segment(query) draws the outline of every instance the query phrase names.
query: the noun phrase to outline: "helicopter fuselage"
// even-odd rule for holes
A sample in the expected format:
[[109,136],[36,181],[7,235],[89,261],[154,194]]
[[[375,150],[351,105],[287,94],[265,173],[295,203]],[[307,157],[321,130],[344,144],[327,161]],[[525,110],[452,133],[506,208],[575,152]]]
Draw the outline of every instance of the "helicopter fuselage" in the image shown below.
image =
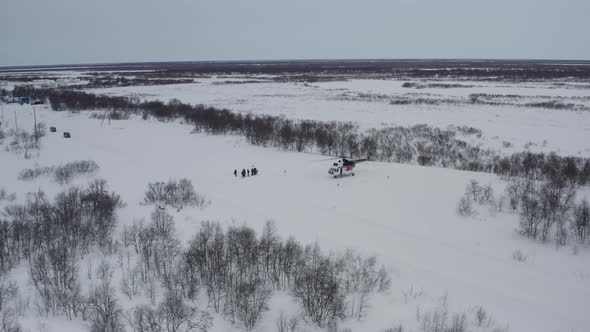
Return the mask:
[[333,163],[333,167],[330,168],[328,172],[331,175],[335,177],[350,175],[354,176],[355,175],[354,170],[355,166],[355,162],[346,159],[342,159],[337,162]]

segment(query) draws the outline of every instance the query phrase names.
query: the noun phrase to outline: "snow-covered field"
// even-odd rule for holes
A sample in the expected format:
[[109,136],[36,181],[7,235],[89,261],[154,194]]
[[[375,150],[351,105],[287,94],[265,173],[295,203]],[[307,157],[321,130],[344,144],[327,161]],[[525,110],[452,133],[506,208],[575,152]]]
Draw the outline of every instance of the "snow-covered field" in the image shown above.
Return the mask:
[[[259,83],[242,83],[255,81],[251,77],[245,78],[221,76],[197,79],[196,83],[186,84],[151,86],[138,86],[92,89],[93,93],[122,96],[137,96],[145,100],[158,100],[167,101],[174,98],[184,102],[205,104],[244,113],[282,115],[295,119],[312,119],[326,121],[353,121],[365,128],[377,128],[385,126],[408,126],[423,124],[445,128],[451,125],[474,127],[483,131],[482,137],[474,142],[484,147],[508,152],[528,150],[547,152],[554,151],[559,154],[588,157],[590,152],[587,142],[590,137],[590,93],[589,84],[554,81],[532,83],[473,81],[419,80],[418,81],[357,79],[341,81],[310,83],[292,82],[269,82],[267,77],[259,77]],[[574,110],[548,109],[529,104],[552,102],[575,105]],[[484,94],[492,104],[475,104],[470,102],[470,95]],[[422,88],[406,88],[402,86],[407,82],[418,84]],[[446,88],[432,87],[432,84],[445,84]],[[504,141],[513,144],[510,148],[505,148]]]
[[[382,331],[400,322],[409,331],[420,331],[415,312],[435,306],[441,296],[448,296],[450,312],[472,313],[475,306],[483,306],[493,316],[494,326],[509,327],[509,331],[587,331],[590,325],[587,309],[590,305],[590,249],[581,247],[574,255],[571,247],[560,248],[527,240],[516,233],[518,217],[505,211],[492,216],[484,207],[475,218],[457,217],[456,206],[470,178],[492,186],[499,197],[505,184],[493,175],[388,163],[367,162],[359,165],[355,177],[331,179],[326,172],[332,161],[320,155],[280,151],[248,145],[240,137],[194,134],[188,125],[136,119],[114,121],[109,125],[88,117],[89,113],[69,114],[37,107],[37,120],[59,129],[43,138],[40,151],[27,160],[23,155],[5,151],[6,140],[0,151],[0,188],[17,193],[17,201],[24,201],[26,193],[42,189],[52,196],[64,188],[46,178],[25,182],[17,180],[19,170],[26,168],[62,164],[69,161],[92,159],[101,167],[95,177],[106,178],[111,189],[120,194],[128,205],[119,212],[119,229],[141,218],[148,218],[153,208],[140,205],[148,182],[185,177],[191,179],[198,192],[205,194],[213,203],[206,209],[185,209],[174,214],[178,236],[185,243],[193,237],[202,220],[216,220],[226,224],[247,224],[260,231],[267,220],[274,219],[281,237],[293,236],[303,243],[318,242],[323,249],[340,251],[349,248],[373,255],[390,270],[393,280],[390,292],[372,297],[369,315],[361,321],[347,321],[342,325],[356,331]],[[123,95],[137,94],[148,99],[178,98],[184,101],[227,107],[237,111],[276,114],[297,118],[359,121],[365,126],[425,123],[439,126],[467,125],[482,129],[486,137],[498,136],[517,145],[547,140],[547,148],[577,155],[590,156],[590,112],[581,112],[519,108],[451,106],[395,106],[380,102],[349,102],[336,98],[346,92],[402,93],[401,82],[357,81],[310,84],[268,83],[233,85],[213,85],[214,80],[194,84],[104,89],[93,92]],[[22,319],[26,328],[35,332],[45,325],[45,331],[82,330],[87,323],[77,320],[70,322],[31,315]],[[32,106],[5,105],[4,130],[14,125],[15,110],[20,127],[32,125]],[[293,304],[276,295],[260,329],[264,331],[276,330],[275,319],[282,309],[293,310]],[[233,176],[233,170],[252,167],[260,169],[260,176],[242,179]],[[18,269],[16,275],[25,292],[28,282],[26,269]],[[530,95],[548,94],[555,90],[523,87],[518,91],[529,91]],[[217,318],[212,331],[229,331],[233,328]],[[517,249],[529,257],[525,262],[516,262],[512,256]],[[446,89],[442,92],[459,96],[466,93],[460,89]],[[560,93],[580,94],[578,90],[563,89]],[[61,131],[70,131],[72,139],[64,139]],[[75,184],[86,184],[90,178],[76,179]],[[488,87],[481,88],[474,88],[491,93]],[[589,194],[588,188],[582,188],[582,194]],[[499,85],[499,93],[508,93]]]

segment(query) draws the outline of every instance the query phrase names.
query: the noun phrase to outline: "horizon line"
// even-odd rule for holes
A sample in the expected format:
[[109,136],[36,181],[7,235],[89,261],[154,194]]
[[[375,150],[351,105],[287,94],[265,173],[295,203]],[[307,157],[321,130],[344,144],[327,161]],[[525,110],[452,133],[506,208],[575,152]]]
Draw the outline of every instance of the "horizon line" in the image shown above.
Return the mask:
[[246,60],[242,59],[226,60],[182,60],[160,61],[135,61],[113,62],[90,62],[51,64],[36,64],[18,65],[0,66],[0,70],[31,69],[39,69],[44,68],[55,69],[71,67],[72,68],[121,66],[126,65],[134,65],[138,66],[145,65],[170,64],[244,64],[287,63],[303,63],[308,62],[312,63],[327,62],[335,62],[339,61],[344,62],[424,62],[428,61],[435,62],[527,62],[536,63],[549,62],[556,63],[560,62],[567,63],[571,63],[590,64],[590,59],[553,59],[531,58],[302,58],[298,59],[266,59]]

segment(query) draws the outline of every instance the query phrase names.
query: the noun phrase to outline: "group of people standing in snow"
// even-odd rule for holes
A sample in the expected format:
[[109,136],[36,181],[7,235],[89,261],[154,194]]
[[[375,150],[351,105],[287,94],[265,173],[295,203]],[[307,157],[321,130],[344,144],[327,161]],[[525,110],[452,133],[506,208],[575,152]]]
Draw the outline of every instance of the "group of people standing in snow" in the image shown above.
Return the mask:
[[[242,178],[243,178],[247,176],[254,176],[258,174],[258,169],[254,167],[250,168],[252,169],[242,169],[241,174]],[[236,178],[238,176],[238,172],[235,168],[233,173]]]

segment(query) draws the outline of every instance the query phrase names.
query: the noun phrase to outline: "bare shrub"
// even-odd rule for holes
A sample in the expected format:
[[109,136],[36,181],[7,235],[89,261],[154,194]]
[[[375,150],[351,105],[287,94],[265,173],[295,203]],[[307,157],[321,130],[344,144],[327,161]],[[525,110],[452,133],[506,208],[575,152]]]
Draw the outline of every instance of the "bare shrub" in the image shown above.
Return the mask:
[[578,245],[573,245],[571,249],[572,255],[576,256],[579,255],[580,251],[580,249]]
[[78,161],[67,163],[63,165],[55,167],[54,172],[54,179],[57,183],[62,184],[66,184],[70,182],[75,176],[91,174],[97,171],[99,167],[97,163],[91,160],[81,160],[83,161]]
[[527,261],[528,257],[527,255],[523,253],[520,249],[519,249],[512,251],[512,256],[513,260],[519,262],[523,263]]
[[440,299],[439,305],[432,311],[427,311],[422,313],[418,318],[421,328],[422,332],[442,332],[446,331],[448,318],[448,310],[447,297],[445,296]]
[[38,138],[43,137],[45,137],[47,133],[47,125],[43,122],[41,122],[37,124],[37,130],[36,134]]
[[508,326],[504,326],[506,327],[495,327],[490,331],[493,332],[508,332],[509,330]]
[[19,128],[17,131],[13,129],[8,132],[8,136],[13,137],[6,148],[6,151],[17,153],[19,154],[25,151],[30,150],[39,149],[39,141],[35,137],[35,135],[28,132],[24,130]]
[[107,111],[105,112],[93,112],[90,114],[90,118],[94,119],[98,119],[102,120],[106,119],[111,120],[128,120],[130,117],[130,112],[118,111]]
[[465,196],[469,198],[474,201],[479,201],[480,197],[482,193],[483,189],[477,181],[472,179],[467,186],[465,192]]
[[404,303],[407,304],[411,301],[409,300],[414,300],[424,295],[424,292],[421,290],[415,290],[413,285],[406,291],[402,291],[402,293],[404,297]]
[[82,175],[91,174],[97,171],[99,167],[97,163],[91,160],[85,160],[81,161],[77,161],[64,164],[59,166],[39,167],[24,169],[18,174],[18,179],[24,181],[29,181],[45,175],[53,175],[53,180],[60,184],[68,184],[75,176]]
[[466,197],[479,204],[487,203],[492,200],[494,195],[492,187],[490,185],[484,186],[480,185],[476,180],[470,180],[470,181],[466,188],[465,193],[465,197]]
[[161,181],[148,184],[148,189],[145,194],[144,204],[158,204],[171,206],[180,209],[186,206],[195,206],[203,208],[209,205],[210,203],[204,196],[195,192],[194,187],[189,179],[183,178],[178,181],[170,179],[167,183]]
[[369,298],[372,293],[379,292],[383,292],[389,289],[391,284],[391,280],[384,266],[378,267],[376,261],[376,257],[371,257],[365,258],[355,254],[351,250],[347,250],[345,254],[341,259],[342,278],[343,290],[346,295],[347,316],[359,319],[363,318],[368,310],[369,306]]
[[487,204],[489,215],[492,217],[496,217],[497,213],[500,212],[501,212],[501,202],[497,202],[496,200],[492,199]]
[[18,179],[24,181],[28,181],[33,180],[39,177],[39,176],[51,174],[54,170],[53,167],[38,167],[34,168],[24,169],[19,172]]
[[22,330],[18,322],[17,316],[15,312],[12,308],[6,308],[0,311],[0,331],[7,332],[21,332]]
[[450,326],[445,329],[444,332],[466,332],[467,330],[467,318],[465,313],[460,314],[458,313],[454,313],[451,319]]
[[505,191],[508,198],[510,207],[511,207],[512,211],[516,211],[520,205],[520,202],[523,196],[523,182],[516,179],[512,179],[506,187]]
[[496,203],[494,199],[494,193],[491,185],[483,186],[479,184],[476,180],[470,180],[470,181],[465,190],[465,194],[460,200],[457,206],[457,212],[460,216],[467,217],[477,215],[477,211],[473,208],[473,203],[477,203],[480,205],[488,204],[488,209],[491,216],[495,216],[497,209]]
[[405,331],[403,326],[400,324],[395,324],[394,326],[383,331],[386,332],[403,332]]
[[22,293],[18,293],[16,297],[14,299],[14,309],[17,316],[22,316],[29,310],[30,306],[30,295],[28,294],[24,297]]
[[474,209],[472,200],[468,197],[466,196],[462,196],[457,206],[457,213],[461,216],[466,217],[470,217],[476,215],[477,213]]
[[473,310],[473,316],[472,326],[466,313],[457,312],[450,314],[448,308],[447,297],[443,296],[439,301],[438,305],[430,310],[422,311],[418,305],[416,318],[419,323],[421,332],[455,332],[478,331],[507,331],[507,328],[498,327],[494,325],[488,312],[481,306],[476,306]]
[[129,119],[130,115],[130,113],[128,112],[116,111],[112,111],[110,114],[110,119],[115,120],[125,120]]
[[575,206],[572,221],[572,227],[579,243],[582,244],[588,243],[590,239],[590,207],[586,198],[581,203]]
[[491,325],[491,319],[489,315],[483,306],[476,306],[473,310],[474,318],[474,322],[475,326],[480,327],[487,326]]
[[113,274],[113,270],[109,263],[105,261],[101,261],[101,262],[98,267],[96,273],[98,279],[101,280],[110,281],[112,278]]
[[503,195],[499,195],[495,201],[495,208],[496,212],[503,212],[505,207],[505,196]]
[[0,188],[0,202],[4,201],[5,200],[8,202],[14,202],[16,199],[16,193],[12,193],[10,194],[7,192],[2,188],[1,190]]
[[483,204],[493,202],[494,198],[494,193],[493,189],[491,185],[487,185],[483,187],[482,188],[481,193],[479,198],[478,201],[479,204]]

